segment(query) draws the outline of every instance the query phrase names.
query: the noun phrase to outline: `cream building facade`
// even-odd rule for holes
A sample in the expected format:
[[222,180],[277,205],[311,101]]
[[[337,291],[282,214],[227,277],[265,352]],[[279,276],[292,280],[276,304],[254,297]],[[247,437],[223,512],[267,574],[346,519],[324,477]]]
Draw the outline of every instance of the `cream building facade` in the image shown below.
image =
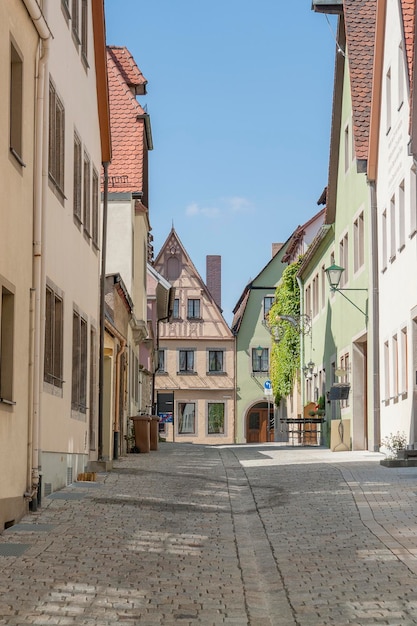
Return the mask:
[[0,23],[1,71],[5,87],[4,96],[0,101],[0,286],[1,293],[0,308],[0,532],[26,512],[29,499],[24,497],[25,492],[29,495],[31,483],[31,415],[28,419],[28,403],[31,393],[30,358],[33,335],[34,294],[32,284],[33,198],[35,168],[34,157],[35,147],[34,124],[36,92],[35,68],[39,58],[39,36],[23,2],[8,0],[0,4]]
[[35,511],[43,496],[71,482],[90,460],[98,457],[97,432],[100,245],[99,183],[103,164],[111,157],[105,53],[104,6],[103,0],[80,1],[22,0],[1,3],[0,12],[4,70],[9,87],[0,107],[0,119],[3,141],[0,181],[1,207],[1,225],[0,278],[2,290],[1,311],[1,394],[0,411],[6,418],[0,420],[1,463],[0,494],[0,528],[14,523],[27,509],[29,503]]
[[221,310],[221,259],[216,256],[207,257],[207,285],[202,279],[192,262],[174,229],[173,228],[155,260],[154,268],[175,288],[174,306],[171,320],[159,324],[159,365],[155,382],[157,412],[161,419],[160,430],[162,436],[170,441],[212,444],[232,443],[236,441],[235,421],[235,339],[224,319]]

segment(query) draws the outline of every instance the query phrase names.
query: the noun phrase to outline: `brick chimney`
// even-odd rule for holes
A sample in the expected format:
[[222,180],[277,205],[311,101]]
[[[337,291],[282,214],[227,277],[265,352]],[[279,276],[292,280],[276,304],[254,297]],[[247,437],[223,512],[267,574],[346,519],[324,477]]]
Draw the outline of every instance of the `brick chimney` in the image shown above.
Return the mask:
[[272,243],[272,258],[278,253],[283,246],[285,244],[281,243]]
[[207,255],[206,260],[206,284],[209,291],[218,306],[221,308],[221,255]]

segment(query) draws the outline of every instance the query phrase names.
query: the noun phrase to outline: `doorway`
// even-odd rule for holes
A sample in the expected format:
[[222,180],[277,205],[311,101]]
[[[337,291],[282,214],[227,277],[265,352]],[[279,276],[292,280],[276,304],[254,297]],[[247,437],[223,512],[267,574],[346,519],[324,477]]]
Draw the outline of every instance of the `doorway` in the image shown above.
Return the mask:
[[367,372],[368,368],[367,353],[367,343],[366,336],[353,343],[352,380],[352,450],[366,450],[368,447],[368,399],[367,393],[368,387],[368,379]]
[[248,410],[246,422],[246,443],[262,443],[274,441],[274,407],[273,403],[269,403],[269,417],[268,414],[268,402],[261,402],[250,408],[249,412]]

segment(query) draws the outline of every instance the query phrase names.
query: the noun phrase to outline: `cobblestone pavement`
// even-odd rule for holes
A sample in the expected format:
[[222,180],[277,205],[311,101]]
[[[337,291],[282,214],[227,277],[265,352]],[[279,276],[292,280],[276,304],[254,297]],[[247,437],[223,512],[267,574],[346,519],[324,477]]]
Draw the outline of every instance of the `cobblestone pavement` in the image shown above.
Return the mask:
[[158,625],[315,626],[365,626],[372,625],[409,626],[417,623],[417,468],[385,468],[378,463],[382,455],[364,452],[332,452],[318,448],[289,448],[277,445],[212,447],[164,443],[156,453],[134,455],[118,460],[112,472],[99,475],[96,483],[77,482],[43,500],[42,508],[0,534],[0,624],[9,626],[38,625],[105,626],[119,624],[150,626]]

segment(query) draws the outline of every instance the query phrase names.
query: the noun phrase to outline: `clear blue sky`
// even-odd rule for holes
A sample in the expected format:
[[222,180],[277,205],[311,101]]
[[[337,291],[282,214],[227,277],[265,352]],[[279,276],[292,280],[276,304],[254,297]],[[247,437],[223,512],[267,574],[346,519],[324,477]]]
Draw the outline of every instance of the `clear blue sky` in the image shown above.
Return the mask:
[[225,319],[230,325],[233,309],[245,286],[270,261],[272,242],[285,242],[293,231],[318,211],[317,201],[327,183],[335,43],[333,36],[336,27],[334,19],[329,26],[325,16],[311,11],[311,0],[210,0],[105,0],[107,44],[128,47],[148,82],[146,96],[138,98],[143,107],[145,103],[151,120],[154,149],[150,154],[150,216],[156,256],[173,225],[204,282],[206,278],[206,255],[217,254],[222,256],[222,306]]

